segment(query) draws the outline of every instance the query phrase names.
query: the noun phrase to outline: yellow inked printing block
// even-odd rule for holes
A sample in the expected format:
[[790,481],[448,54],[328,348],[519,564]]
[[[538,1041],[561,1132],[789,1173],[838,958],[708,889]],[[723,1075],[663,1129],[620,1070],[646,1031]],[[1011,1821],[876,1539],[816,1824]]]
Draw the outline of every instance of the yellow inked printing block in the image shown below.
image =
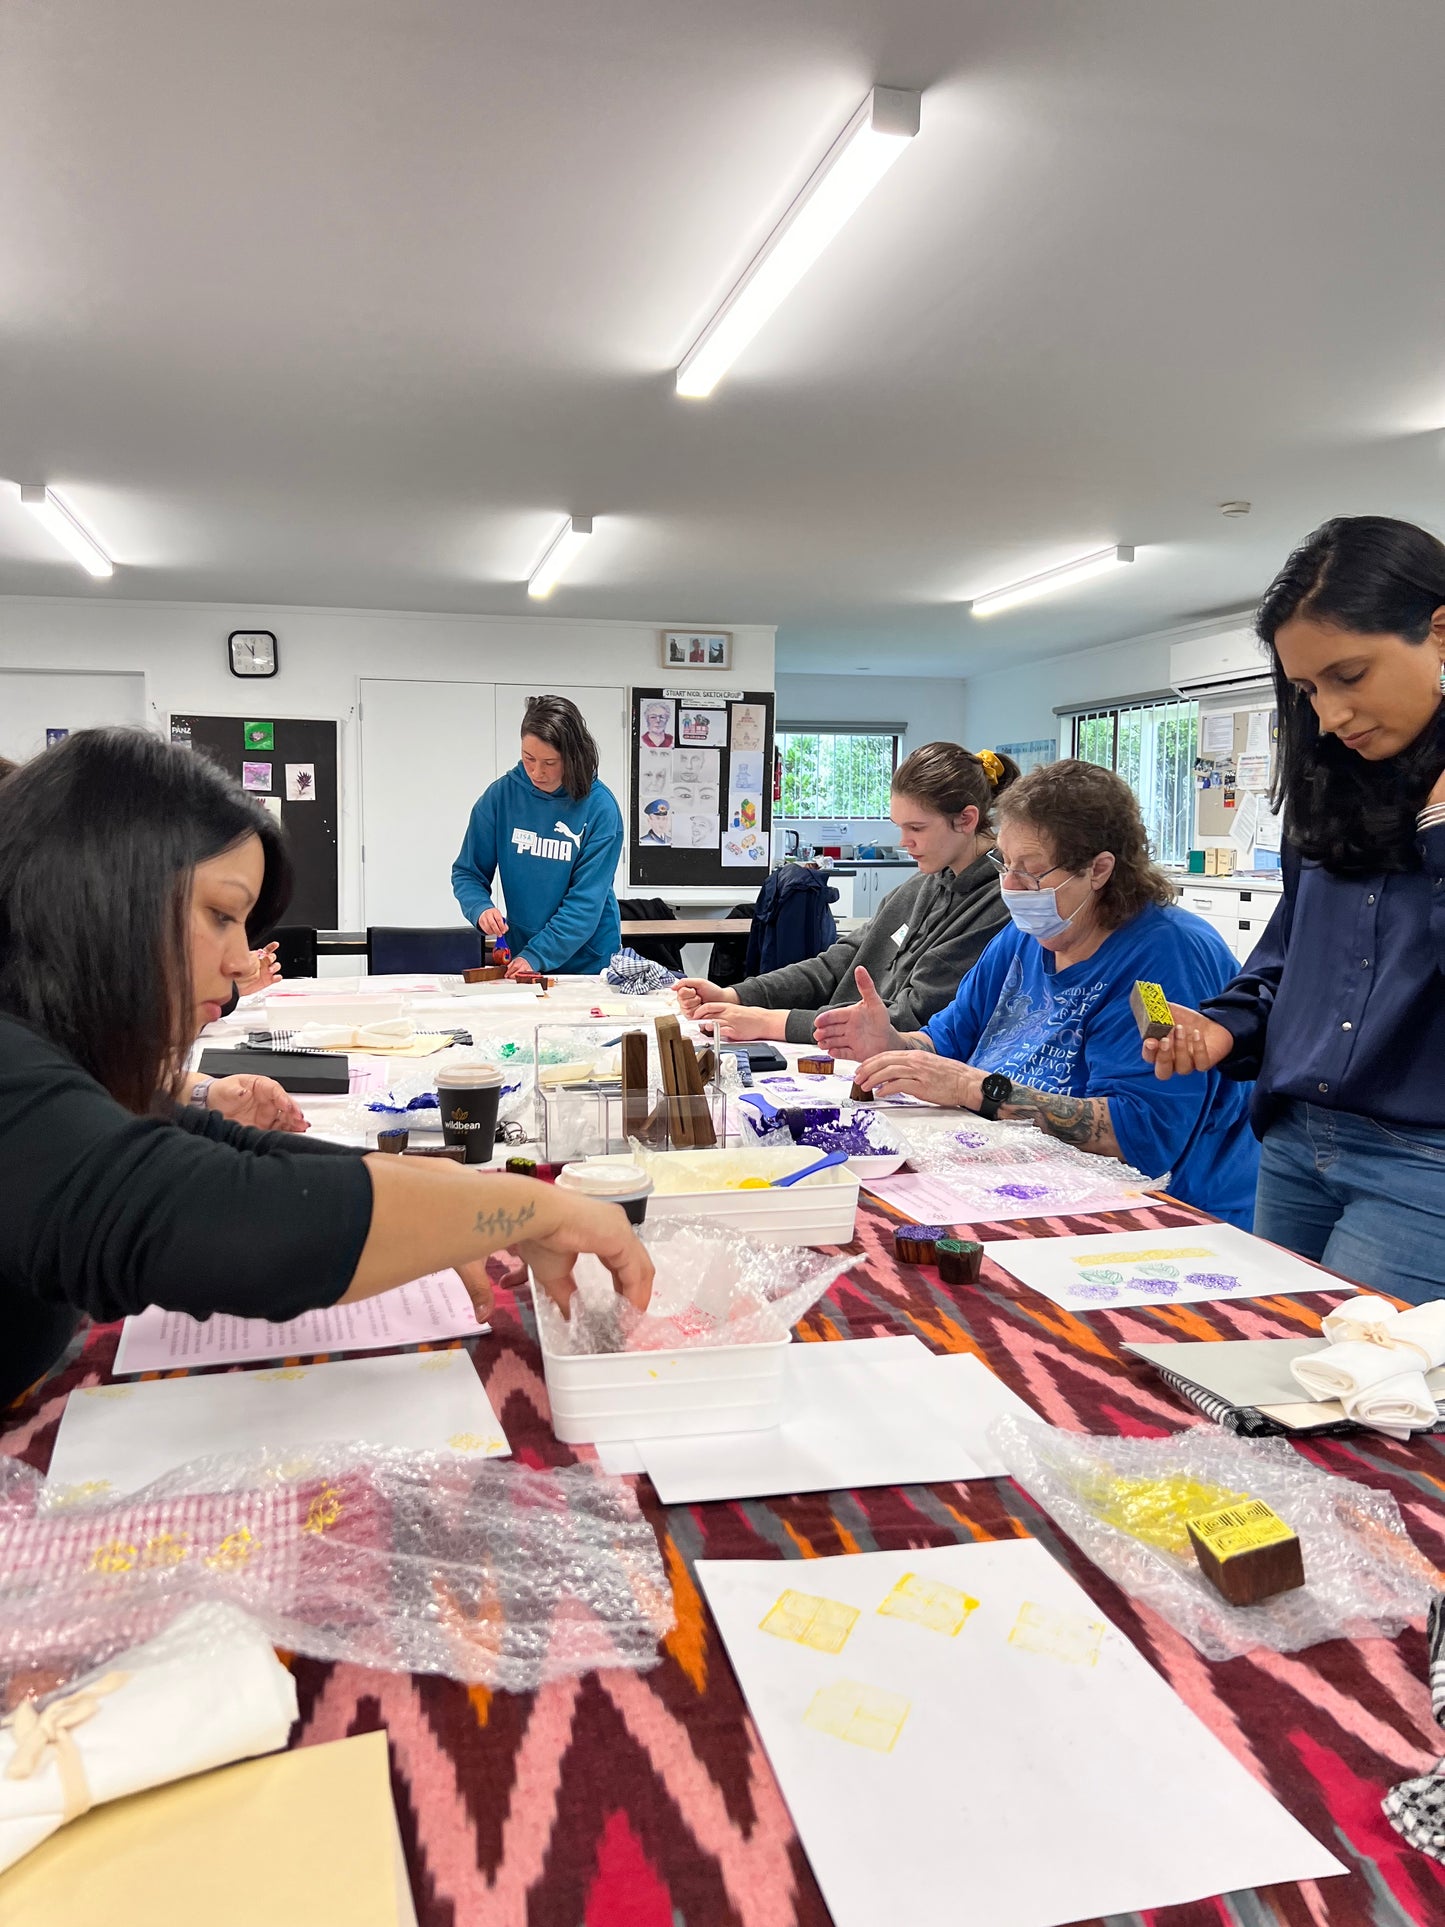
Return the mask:
[[1160,984],[1140,980],[1136,982],[1130,994],[1130,1005],[1142,1039],[1161,1038],[1168,1035],[1174,1026],[1167,999]]
[[1300,1587],[1305,1583],[1300,1542],[1292,1530],[1262,1501],[1246,1499],[1187,1520],[1187,1529],[1202,1574],[1231,1605],[1252,1605],[1280,1593]]

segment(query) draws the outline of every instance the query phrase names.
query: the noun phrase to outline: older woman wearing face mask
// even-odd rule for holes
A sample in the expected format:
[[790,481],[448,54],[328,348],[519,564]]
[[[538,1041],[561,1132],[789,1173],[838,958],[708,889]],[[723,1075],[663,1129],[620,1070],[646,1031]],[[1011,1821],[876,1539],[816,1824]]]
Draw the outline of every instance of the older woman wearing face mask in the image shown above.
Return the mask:
[[1259,1151],[1248,1126],[1248,1089],[1213,1072],[1202,1078],[1160,1082],[1142,1056],[1129,997],[1136,980],[1158,982],[1179,1002],[1196,1006],[1226,985],[1237,967],[1223,940],[1202,920],[1173,906],[1173,885],[1151,861],[1136,798],[1119,776],[1086,763],[1067,759],[1025,774],[1000,801],[997,855],[1011,926],[994,939],[949,1005],[916,1034],[895,1031],[872,985],[858,973],[863,998],[848,1034],[849,1053],[862,1060],[857,1081],[882,1096],[903,1091],[937,1104],[1025,1122],[1082,1149],[1122,1160],[1155,1176],[1170,1172],[1172,1194],[1246,1230],[1252,1223]]

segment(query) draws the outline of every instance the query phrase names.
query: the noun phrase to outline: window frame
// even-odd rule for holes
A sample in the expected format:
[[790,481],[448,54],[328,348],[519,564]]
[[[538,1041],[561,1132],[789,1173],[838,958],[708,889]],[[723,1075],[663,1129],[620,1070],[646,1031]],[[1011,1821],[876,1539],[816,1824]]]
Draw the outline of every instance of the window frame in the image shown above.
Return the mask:
[[[1188,750],[1172,774],[1178,795],[1171,819],[1153,820],[1153,801],[1131,783],[1143,816],[1153,859],[1157,864],[1185,868],[1192,843],[1195,808],[1194,765],[1198,758],[1199,702],[1171,693],[1101,703],[1069,712],[1071,756],[1119,773],[1121,738],[1127,717],[1149,718],[1150,712],[1168,712],[1188,722],[1191,731]],[[1110,724],[1110,759],[1106,765],[1091,755],[1084,755],[1081,738],[1085,725],[1097,724],[1107,718]],[[1161,728],[1171,719],[1167,714],[1157,717]]]
[[888,774],[889,787],[902,759],[902,743],[906,730],[906,724],[884,723],[869,725],[861,723],[829,724],[779,722],[775,728],[775,745],[782,773],[782,792],[774,812],[780,820],[799,823],[843,821],[881,821],[887,818],[887,798],[879,811],[860,811],[844,807],[822,809],[815,813],[803,813],[789,809],[787,751],[790,740],[810,739],[820,741],[825,738],[888,742],[891,746]]

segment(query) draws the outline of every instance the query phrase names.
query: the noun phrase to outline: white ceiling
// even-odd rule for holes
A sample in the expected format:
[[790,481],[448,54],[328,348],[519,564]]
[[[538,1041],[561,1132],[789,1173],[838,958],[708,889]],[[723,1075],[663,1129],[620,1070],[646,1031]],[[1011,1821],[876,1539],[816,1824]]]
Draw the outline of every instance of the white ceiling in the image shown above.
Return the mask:
[[[1445,284],[1439,78],[1445,67],[1445,7],[1420,0],[603,0],[13,0],[0,11],[0,477],[57,485],[124,566],[93,588],[0,487],[0,592],[506,612],[528,607],[521,582],[565,511],[594,512],[599,534],[547,608],[571,614],[778,622],[781,667],[944,675],[1145,631],[1251,600],[1292,542],[1327,513],[1378,510],[1444,523]],[[873,81],[925,88],[922,134],[708,403],[676,400],[670,370]],[[1141,547],[1134,567],[1050,602],[974,623],[957,599],[1117,540]],[[1217,514],[1235,496],[1257,505],[1243,523]]]

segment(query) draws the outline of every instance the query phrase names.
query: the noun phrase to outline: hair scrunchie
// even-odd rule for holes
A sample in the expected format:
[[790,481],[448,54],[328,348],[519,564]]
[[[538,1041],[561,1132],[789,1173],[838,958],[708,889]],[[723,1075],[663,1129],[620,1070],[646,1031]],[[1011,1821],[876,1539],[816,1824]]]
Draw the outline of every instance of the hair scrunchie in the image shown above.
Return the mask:
[[985,750],[975,753],[976,760],[983,766],[989,778],[991,786],[996,789],[1004,774],[1004,766],[1000,758],[991,750]]

